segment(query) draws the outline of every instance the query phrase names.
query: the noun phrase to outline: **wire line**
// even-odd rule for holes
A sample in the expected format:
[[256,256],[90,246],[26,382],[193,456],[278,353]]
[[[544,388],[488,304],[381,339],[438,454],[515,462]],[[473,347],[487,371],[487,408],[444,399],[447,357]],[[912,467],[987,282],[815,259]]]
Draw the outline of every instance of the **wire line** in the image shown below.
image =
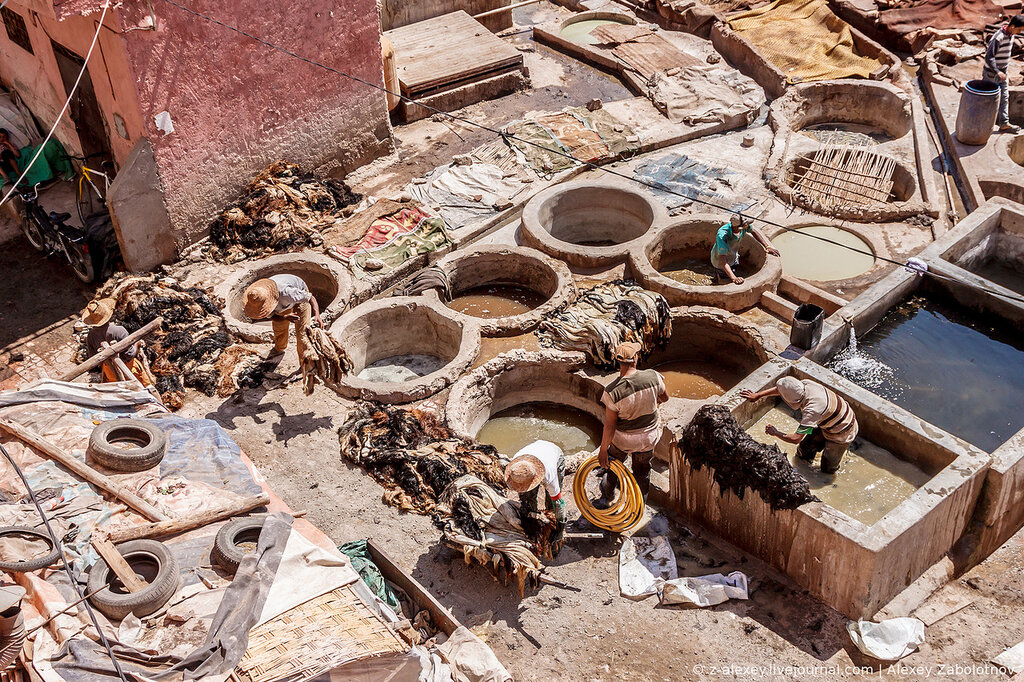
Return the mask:
[[82,591],[61,547],[61,543],[54,532],[45,513],[32,488],[29,484],[22,470],[5,448],[0,442],[0,451],[12,466],[26,489],[42,520],[54,546],[60,556],[63,567],[69,578],[72,587],[78,595],[80,601],[85,607],[115,669],[122,682],[128,682],[122,669],[112,650],[111,646],[99,623],[94,611]]
[[[820,235],[810,234],[777,222],[736,211],[707,200],[681,193],[659,183],[654,183],[607,168],[588,161],[578,159],[570,154],[559,150],[547,148],[540,144],[439,109],[377,84],[306,57],[229,24],[185,6],[173,0],[162,1],[188,13],[237,33],[277,51],[309,64],[323,69],[424,108],[436,114],[461,123],[484,130],[508,140],[513,140],[566,158],[590,169],[600,171],[641,185],[651,189],[667,193],[729,213],[818,240],[901,267],[907,267],[908,263],[877,255]],[[1024,304],[1024,297],[977,286],[954,278],[927,271],[922,272],[941,280],[953,281],[993,295]]]

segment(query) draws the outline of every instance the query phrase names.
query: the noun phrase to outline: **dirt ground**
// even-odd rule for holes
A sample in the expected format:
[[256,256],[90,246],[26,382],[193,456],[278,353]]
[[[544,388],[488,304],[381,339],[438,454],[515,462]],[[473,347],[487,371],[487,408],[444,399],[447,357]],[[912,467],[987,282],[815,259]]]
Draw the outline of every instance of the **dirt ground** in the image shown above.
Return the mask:
[[[486,571],[439,544],[439,534],[427,517],[400,513],[382,502],[382,490],[367,474],[341,460],[336,432],[351,404],[321,386],[307,398],[296,383],[287,388],[251,387],[227,399],[207,398],[190,391],[181,416],[212,419],[228,430],[281,497],[337,542],[371,537],[467,625],[476,627],[517,680],[769,680],[900,679],[1006,680],[987,660],[1024,639],[1024,530],[984,562],[937,592],[927,604],[970,603],[927,628],[925,644],[895,667],[873,663],[857,652],[845,630],[848,619],[819,602],[777,571],[681,518],[667,518],[654,508],[637,534],[666,534],[674,548],[681,576],[741,570],[749,576],[750,598],[705,609],[659,608],[653,599],[635,602],[619,597],[617,582],[618,537],[572,541],[549,568],[550,576],[579,588],[572,592],[547,585],[520,598],[514,587],[497,584]],[[4,273],[0,334],[0,389],[49,373],[52,377],[70,365],[72,323],[93,290],[78,283],[63,264],[43,259],[20,237],[0,246],[0,268]],[[610,101],[631,95],[620,83],[517,34],[512,40],[523,47],[535,89],[468,108],[459,114],[496,127],[535,111],[582,104],[595,97]],[[394,188],[490,138],[488,132],[429,119],[395,129],[398,154],[355,172],[348,179],[359,192],[380,192]],[[713,159],[727,157],[748,165],[756,181],[767,142],[762,127],[755,150],[723,153],[730,136],[708,139],[687,148],[695,155]],[[910,237],[885,234],[894,254],[915,251],[930,237],[917,230]],[[519,24],[547,21],[561,10],[545,5],[516,11]],[[286,375],[298,370],[293,346],[278,371]],[[9,350],[24,353],[24,360],[10,361]],[[744,185],[736,188],[737,195],[753,191]],[[579,516],[570,499],[570,519]]]

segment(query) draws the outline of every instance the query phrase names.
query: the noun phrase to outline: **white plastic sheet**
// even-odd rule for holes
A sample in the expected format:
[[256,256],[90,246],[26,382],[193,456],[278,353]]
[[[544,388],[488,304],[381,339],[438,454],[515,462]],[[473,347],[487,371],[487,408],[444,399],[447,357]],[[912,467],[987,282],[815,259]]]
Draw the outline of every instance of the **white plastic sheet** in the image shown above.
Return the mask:
[[661,585],[660,600],[663,605],[693,604],[702,607],[713,606],[732,599],[748,600],[748,578],[743,572],[735,571],[726,576],[720,573],[694,577],[685,577],[666,581]]
[[635,537],[625,539],[619,551],[619,581],[620,595],[633,600],[641,600],[658,593],[659,586],[665,581],[670,581],[679,577],[675,556],[671,546],[665,536]]
[[862,620],[848,622],[847,628],[853,642],[862,653],[884,661],[895,661],[907,656],[919,647],[925,640],[924,623],[916,618],[893,618],[878,623]]
[[1016,645],[1004,651],[1000,654],[992,659],[992,662],[999,666],[1005,667],[1010,674],[1016,674],[1024,671],[1024,640]]

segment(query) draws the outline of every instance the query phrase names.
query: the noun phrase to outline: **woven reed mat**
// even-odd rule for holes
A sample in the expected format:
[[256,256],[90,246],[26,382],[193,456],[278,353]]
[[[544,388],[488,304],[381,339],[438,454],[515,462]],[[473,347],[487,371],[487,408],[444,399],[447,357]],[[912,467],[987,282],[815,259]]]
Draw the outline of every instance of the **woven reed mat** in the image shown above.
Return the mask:
[[255,628],[250,632],[248,647],[238,667],[239,672],[246,673],[253,682],[271,682],[282,679],[298,681],[311,679],[352,660],[408,651],[408,646],[362,602],[350,587],[342,587],[303,603]]

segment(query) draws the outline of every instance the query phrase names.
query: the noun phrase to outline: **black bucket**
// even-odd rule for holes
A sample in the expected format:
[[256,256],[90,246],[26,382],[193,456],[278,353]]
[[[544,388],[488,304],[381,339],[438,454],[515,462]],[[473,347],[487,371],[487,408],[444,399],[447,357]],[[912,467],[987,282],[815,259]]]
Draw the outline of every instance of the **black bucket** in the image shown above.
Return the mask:
[[804,350],[809,350],[820,341],[824,318],[824,310],[819,306],[812,304],[802,304],[797,307],[793,318],[790,337],[791,344]]

